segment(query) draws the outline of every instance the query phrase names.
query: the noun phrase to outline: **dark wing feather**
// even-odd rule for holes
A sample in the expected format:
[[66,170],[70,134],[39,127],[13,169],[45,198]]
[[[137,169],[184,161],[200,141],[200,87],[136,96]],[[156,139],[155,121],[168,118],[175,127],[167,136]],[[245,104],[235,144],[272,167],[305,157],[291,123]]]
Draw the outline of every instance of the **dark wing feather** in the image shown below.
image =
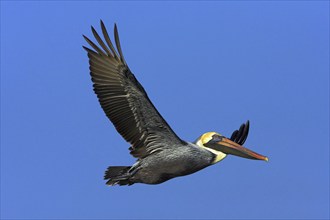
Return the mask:
[[243,145],[245,142],[247,138],[249,131],[249,119],[244,125],[244,123],[240,126],[239,130],[235,130],[232,134],[230,139],[235,142],[241,145]]
[[135,77],[128,67],[124,58],[121,48],[116,24],[114,30],[115,42],[117,50],[113,46],[103,22],[101,21],[102,32],[105,39],[106,45],[92,26],[92,32],[100,47],[84,36],[86,40],[94,50],[84,47],[88,53],[91,75],[95,92],[104,111],[119,133],[123,136],[125,140],[131,143],[131,154],[135,157],[142,158],[156,151],[181,145],[186,143],[176,135],[151,102],[142,86]]

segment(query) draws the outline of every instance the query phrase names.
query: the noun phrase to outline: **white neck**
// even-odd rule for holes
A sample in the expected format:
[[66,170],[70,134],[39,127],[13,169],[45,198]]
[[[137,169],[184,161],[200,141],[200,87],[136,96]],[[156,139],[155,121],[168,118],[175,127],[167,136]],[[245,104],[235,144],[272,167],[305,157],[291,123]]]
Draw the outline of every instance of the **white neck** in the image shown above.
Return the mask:
[[206,147],[203,145],[201,140],[199,140],[196,142],[196,146],[197,145],[202,148],[207,150],[216,155],[216,157],[212,163],[213,164],[214,164],[221,161],[222,160],[228,155],[223,153],[224,152],[217,151],[217,150]]

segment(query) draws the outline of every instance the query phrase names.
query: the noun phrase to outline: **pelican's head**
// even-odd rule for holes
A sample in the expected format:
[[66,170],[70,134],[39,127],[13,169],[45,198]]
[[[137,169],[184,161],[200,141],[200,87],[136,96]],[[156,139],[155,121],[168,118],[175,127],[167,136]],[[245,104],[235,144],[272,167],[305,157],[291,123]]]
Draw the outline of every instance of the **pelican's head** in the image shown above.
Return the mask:
[[251,159],[268,161],[267,157],[259,154],[248,149],[234,142],[220,134],[215,132],[207,132],[198,138],[195,142],[196,145],[210,151],[216,155],[216,157],[213,162],[213,163],[217,163],[223,159],[229,154],[246,158]]

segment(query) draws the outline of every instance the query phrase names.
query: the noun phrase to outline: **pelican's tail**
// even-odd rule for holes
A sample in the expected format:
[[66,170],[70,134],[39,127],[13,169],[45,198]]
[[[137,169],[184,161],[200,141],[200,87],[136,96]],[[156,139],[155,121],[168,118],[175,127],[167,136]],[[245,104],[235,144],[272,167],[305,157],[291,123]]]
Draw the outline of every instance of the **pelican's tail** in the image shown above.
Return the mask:
[[131,167],[129,166],[109,166],[105,173],[104,179],[109,181],[106,182],[107,185],[117,185],[115,184],[122,185],[132,185],[133,183],[129,181],[130,175],[128,172]]

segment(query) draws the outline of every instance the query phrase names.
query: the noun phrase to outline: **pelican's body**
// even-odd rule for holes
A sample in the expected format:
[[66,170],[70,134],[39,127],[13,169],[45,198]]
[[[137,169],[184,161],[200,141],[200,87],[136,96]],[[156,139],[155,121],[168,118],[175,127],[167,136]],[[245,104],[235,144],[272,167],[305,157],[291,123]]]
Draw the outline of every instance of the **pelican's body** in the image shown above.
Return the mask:
[[145,158],[141,159],[135,164],[130,171],[135,174],[130,177],[130,182],[139,183],[156,184],[161,183],[174,177],[176,177],[190,174],[200,170],[212,164],[216,157],[214,154],[191,143],[187,143],[186,145],[173,146],[175,150],[166,150],[155,153]]
[[107,170],[104,177],[107,181],[107,185],[131,185],[135,183],[158,184],[175,177],[186,175],[193,173],[222,160],[229,154],[235,155],[251,159],[264,160],[268,160],[268,158],[243,147],[249,131],[249,122],[241,126],[240,129],[235,131],[229,139],[215,132],[209,132],[204,134],[193,143],[181,140],[174,132],[156,109],[148,97],[144,89],[132,73],[127,65],[122,52],[119,40],[118,32],[115,25],[115,36],[116,50],[109,37],[103,22],[101,21],[102,32],[104,36],[106,45],[92,26],[92,31],[101,48],[84,36],[87,42],[92,46],[95,51],[85,47],[88,53],[91,75],[95,92],[97,95],[102,108],[117,130],[127,141],[131,143],[130,152],[134,157],[138,158],[136,163],[132,166],[110,166]]

